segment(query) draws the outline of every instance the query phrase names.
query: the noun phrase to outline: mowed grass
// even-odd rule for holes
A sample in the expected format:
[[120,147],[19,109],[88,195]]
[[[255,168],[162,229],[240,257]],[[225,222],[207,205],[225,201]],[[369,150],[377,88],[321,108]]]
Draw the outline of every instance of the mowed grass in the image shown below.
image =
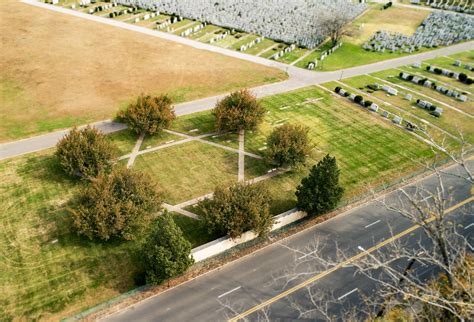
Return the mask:
[[[71,229],[72,223],[66,211],[68,201],[81,188],[82,183],[67,178],[58,167],[52,149],[47,151],[0,162],[0,206],[3,210],[0,215],[0,321],[19,320],[52,320],[56,321],[84,310],[125,292],[135,287],[134,276],[141,269],[137,256],[141,240],[126,242],[113,241],[105,242],[91,241],[79,236]],[[174,219],[194,248],[219,237],[208,233],[206,228],[199,221],[174,213]]]
[[[460,130],[469,142],[474,143],[474,133],[473,120],[458,112],[452,109],[443,107],[443,115],[439,117],[432,116],[428,111],[416,106],[416,99],[428,100],[426,98],[414,94],[411,102],[404,99],[406,94],[412,94],[411,92],[400,90],[398,96],[389,96],[383,90],[375,91],[370,90],[367,86],[378,82],[369,76],[358,76],[341,81],[345,84],[349,86],[345,89],[353,93],[359,94],[354,88],[363,92],[366,99],[372,100],[383,108],[389,110],[389,112],[400,115],[400,111],[396,110],[393,106],[400,108],[408,114],[414,115],[428,122],[437,126],[455,136],[459,136]],[[372,96],[392,105],[383,104],[370,98],[368,95]],[[423,126],[423,122],[412,118],[412,121],[419,126]],[[327,88],[333,91],[335,87],[340,85],[335,83]],[[438,131],[433,128],[427,130],[432,134]],[[439,104],[428,99],[431,102],[438,106]],[[401,115],[406,119],[408,115]]]
[[67,202],[79,188],[80,184],[67,179],[58,168],[50,150],[45,152],[0,162],[0,206],[3,210],[0,215],[0,264],[1,268],[0,281],[0,320],[56,320],[117,295],[133,287],[133,275],[136,269],[134,258],[136,243],[110,242],[106,243],[94,242],[78,237],[71,229],[71,220],[66,212]]
[[[251,152],[260,153],[259,148],[263,147],[267,136],[281,120],[296,124],[304,124],[310,128],[310,136],[315,147],[306,167],[273,178],[267,181],[273,197],[273,212],[277,213],[290,209],[295,206],[295,199],[294,192],[301,180],[308,172],[309,168],[328,153],[336,157],[341,170],[341,183],[346,188],[345,201],[360,193],[365,192],[367,187],[387,183],[402,175],[408,174],[418,167],[417,161],[431,157],[432,153],[428,145],[422,142],[403,130],[396,127],[377,116],[349,103],[336,99],[316,86],[289,93],[274,96],[261,100],[269,112],[258,132],[248,135],[246,141],[246,149]],[[310,103],[306,100],[321,99]]]
[[182,202],[204,195],[213,191],[216,185],[234,182],[237,178],[238,154],[199,142],[189,142],[173,147],[146,154],[140,155],[135,162],[134,169],[150,174],[165,190],[165,201],[172,204],[176,204]]

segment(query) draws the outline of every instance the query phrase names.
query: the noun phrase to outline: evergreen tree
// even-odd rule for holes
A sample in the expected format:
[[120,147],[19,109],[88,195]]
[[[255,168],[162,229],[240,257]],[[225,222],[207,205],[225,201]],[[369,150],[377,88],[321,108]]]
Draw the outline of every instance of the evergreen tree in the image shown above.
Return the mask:
[[298,187],[296,193],[298,207],[311,215],[320,215],[334,209],[342,197],[344,190],[339,184],[339,175],[340,171],[337,166],[336,159],[327,154],[317,165],[313,166],[308,177],[304,178]]
[[171,278],[179,275],[183,273],[195,262],[191,256],[191,243],[185,239],[181,230],[175,223],[170,213],[164,212],[153,226],[150,235],[147,237],[142,249],[146,278],[147,283],[154,284],[159,284]]

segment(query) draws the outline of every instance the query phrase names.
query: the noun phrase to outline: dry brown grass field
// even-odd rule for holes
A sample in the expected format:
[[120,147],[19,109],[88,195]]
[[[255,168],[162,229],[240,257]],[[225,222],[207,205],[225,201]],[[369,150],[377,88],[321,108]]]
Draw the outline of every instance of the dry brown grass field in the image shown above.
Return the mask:
[[382,5],[376,4],[371,7],[367,12],[353,23],[354,29],[354,36],[349,38],[354,44],[361,44],[370,38],[376,31],[383,30],[393,32],[399,32],[408,35],[413,34],[421,23],[430,13],[430,11],[424,10],[409,9],[402,7],[392,7],[386,10],[381,10]]
[[14,0],[0,0],[0,142],[8,141],[35,134],[112,117],[118,108],[141,93],[169,93],[178,101],[190,100],[241,88],[282,80],[287,77],[281,71],[196,49],[137,33],[30,6]]

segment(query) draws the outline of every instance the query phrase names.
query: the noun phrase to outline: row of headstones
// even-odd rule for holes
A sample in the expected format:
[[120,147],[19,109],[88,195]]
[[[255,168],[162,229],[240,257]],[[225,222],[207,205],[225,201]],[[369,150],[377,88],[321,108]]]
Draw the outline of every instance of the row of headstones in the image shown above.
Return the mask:
[[[427,0],[425,3],[433,8],[448,10],[459,12],[470,13],[470,14],[474,13],[474,8],[472,2],[468,0],[454,1],[456,0],[444,0],[446,1],[440,0],[439,1],[433,0]],[[418,1],[416,0],[411,0],[414,1]],[[418,0],[419,3],[420,0]]]
[[240,47],[240,51],[243,52],[262,42],[264,39],[263,35],[262,37],[259,37],[252,41]]
[[[379,106],[373,102],[364,100],[364,98],[360,99],[361,95],[359,98],[359,101],[357,101],[357,95],[348,92],[341,88],[336,87],[335,92],[344,97],[348,97],[352,101],[358,104],[363,107],[367,108],[373,112],[378,112]],[[402,125],[403,121],[403,118],[395,114],[393,114],[392,122],[398,125]],[[408,130],[413,130],[417,127],[415,125],[409,122],[407,122],[406,126]],[[388,111],[383,111],[381,116],[388,119],[392,116]]]
[[[319,61],[324,61],[327,57],[333,53],[339,48],[342,46],[342,42],[340,42],[328,50],[323,52],[320,57]],[[307,69],[312,70],[314,70],[318,65],[318,59],[316,58],[315,60],[308,63],[307,68]]]
[[261,0],[257,1],[243,0],[228,0],[224,1],[206,0],[117,0],[120,4],[128,6],[136,5],[141,8],[151,10],[159,10],[168,14],[173,14],[183,16],[192,20],[201,21],[206,21],[215,25],[230,29],[242,30],[248,33],[261,35],[267,38],[280,40],[286,43],[295,44],[304,47],[313,48],[320,44],[328,36],[323,27],[325,17],[344,12],[353,19],[360,14],[367,8],[367,4],[356,4],[346,0],[294,0],[290,1],[284,0]]
[[284,55],[293,51],[296,49],[296,45],[295,44],[291,44],[291,45],[278,52],[271,56],[271,59],[277,60],[278,59],[284,56]]
[[181,35],[182,37],[186,37],[190,36],[190,35],[198,32],[207,26],[207,23],[205,22],[193,27],[189,28],[182,32]]
[[440,74],[444,76],[458,80],[459,80],[459,77],[460,73],[449,70],[444,68],[440,68],[433,66],[429,65],[426,69],[428,71],[435,74]]
[[434,105],[431,103],[427,101],[418,99],[416,104],[417,106],[426,110],[430,111],[430,115],[431,114],[437,117],[441,117],[443,112],[443,109]]
[[[464,68],[465,69],[471,71],[473,71],[474,70],[474,66],[473,66],[469,64],[464,64]],[[460,67],[463,65],[463,64],[460,60],[456,60],[453,64],[453,66]]]
[[170,27],[171,25],[181,21],[184,19],[183,17],[179,16],[178,17],[174,16],[175,17],[171,17],[171,18],[164,21],[158,21],[156,22],[158,31],[159,30],[162,30],[166,28],[166,31],[171,32],[169,31],[174,31],[174,29],[170,29]]
[[224,33],[220,34],[219,34],[216,36],[210,39],[209,43],[212,44],[219,41],[224,39],[228,37],[231,33],[230,31],[225,31]]
[[371,101],[367,101],[362,98],[361,100],[360,98],[363,97],[359,95],[359,99],[358,101],[357,98],[358,95],[349,92],[340,87],[336,87],[335,90],[336,93],[344,97],[346,97],[350,100],[357,103],[373,112],[377,112],[379,108],[379,106]]
[[447,46],[451,44],[474,39],[474,17],[468,15],[442,12],[433,12],[427,17],[412,36],[407,36],[400,33],[391,33],[384,31],[377,31],[367,42],[363,44],[363,49],[379,52],[383,52],[386,50],[393,52],[400,50],[402,52],[410,53],[423,47],[431,48],[439,46]]
[[415,84],[434,89],[438,92],[450,97],[454,98],[462,102],[467,102],[467,96],[455,90],[453,90],[441,85],[437,85],[431,81],[425,78],[421,78],[417,76],[408,74],[408,73],[403,72],[399,74],[400,78],[406,81],[409,81]]

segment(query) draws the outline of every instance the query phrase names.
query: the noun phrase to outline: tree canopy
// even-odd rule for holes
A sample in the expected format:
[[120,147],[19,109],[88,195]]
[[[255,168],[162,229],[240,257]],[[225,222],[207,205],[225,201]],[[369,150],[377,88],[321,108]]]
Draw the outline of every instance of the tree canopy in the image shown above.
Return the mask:
[[336,158],[332,157],[328,154],[311,169],[308,177],[304,178],[298,187],[296,193],[298,207],[311,215],[319,215],[325,213],[334,209],[342,197],[344,190],[339,184],[339,175],[340,171],[337,165]]
[[90,184],[83,188],[73,200],[69,212],[72,217],[74,226],[78,233],[92,239],[108,240],[112,238],[131,240],[139,233],[145,229],[153,217],[161,209],[162,198],[160,190],[156,184],[147,175],[124,168],[116,168],[109,174],[102,174],[91,180]]
[[74,128],[57,143],[55,154],[61,167],[68,175],[86,178],[96,177],[99,173],[110,171],[115,161],[115,149],[113,145],[105,136],[102,132],[95,128],[89,126],[82,129]]
[[142,95],[137,98],[136,102],[129,104],[127,109],[118,113],[118,119],[128,124],[129,128],[136,132],[138,134],[142,134],[153,135],[170,126],[172,122],[176,117],[172,105],[172,101],[167,95],[161,95],[156,97],[152,96],[146,96]]
[[230,94],[222,100],[218,102],[213,111],[216,118],[216,129],[220,132],[237,132],[241,130],[251,130],[256,129],[258,125],[262,122],[265,114],[265,109],[257,100],[255,96],[248,90],[244,89]]
[[250,185],[242,183],[238,183],[228,187],[220,186],[215,189],[213,199],[206,199],[200,202],[201,216],[211,233],[216,233],[227,234],[232,238],[236,238],[240,236],[245,232],[251,230],[260,235],[264,235],[269,232],[273,223],[273,218],[270,212],[270,204],[271,200],[268,190],[265,185],[259,184]]
[[142,253],[145,269],[146,279],[147,283],[154,284],[159,284],[168,279],[174,277],[183,273],[193,264],[194,260],[190,255],[191,251],[191,243],[185,239],[181,230],[175,223],[170,213],[166,212],[159,216],[150,233],[143,244]]
[[308,136],[309,128],[301,125],[284,124],[282,126],[275,128],[267,139],[267,146],[266,161],[279,167],[293,167],[305,162],[307,156],[311,150],[310,141]]

